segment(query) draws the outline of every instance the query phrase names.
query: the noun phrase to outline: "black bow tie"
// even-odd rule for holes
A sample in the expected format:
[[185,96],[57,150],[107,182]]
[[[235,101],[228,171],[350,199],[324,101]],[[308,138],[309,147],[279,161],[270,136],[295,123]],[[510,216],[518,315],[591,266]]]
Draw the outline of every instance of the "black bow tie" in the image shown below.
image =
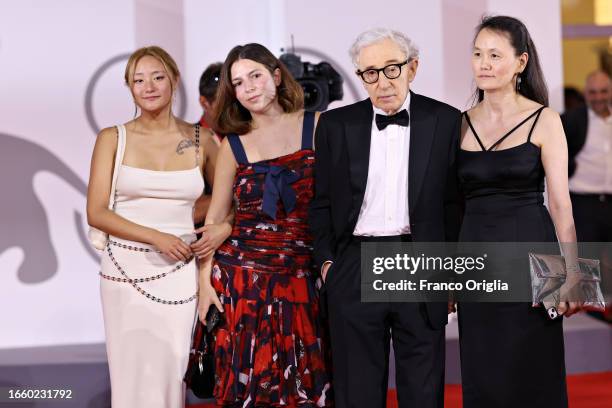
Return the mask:
[[404,109],[399,112],[393,115],[388,115],[390,116],[378,114],[377,113],[375,118],[377,129],[381,130],[385,129],[388,125],[395,124],[401,126],[407,127],[409,124],[409,113]]

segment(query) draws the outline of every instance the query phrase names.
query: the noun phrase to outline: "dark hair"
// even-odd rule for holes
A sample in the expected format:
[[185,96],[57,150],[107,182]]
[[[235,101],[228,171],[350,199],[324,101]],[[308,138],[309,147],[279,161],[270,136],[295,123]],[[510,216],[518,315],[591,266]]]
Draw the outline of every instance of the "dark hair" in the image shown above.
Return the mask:
[[569,86],[564,88],[564,107],[565,111],[567,111],[577,107],[585,105],[585,99],[583,95],[579,90],[574,87]]
[[[507,16],[485,16],[476,29],[476,33],[473,42],[475,43],[476,38],[481,31],[485,29],[506,35],[515,51],[515,55],[519,56],[524,53],[528,53],[528,60],[525,68],[521,74],[521,81],[518,93],[545,106],[548,106],[548,91],[540,64],[536,48],[526,27],[521,21],[515,18]],[[474,100],[479,102],[483,100],[484,96],[484,91],[480,89],[476,89],[474,96]]]
[[211,102],[214,102],[215,98],[215,94],[219,84],[220,75],[222,66],[222,62],[217,62],[209,65],[202,74],[199,81],[199,92],[200,96],[204,96],[206,98]]
[[280,105],[286,113],[296,112],[304,107],[304,96],[302,88],[292,76],[284,64],[265,47],[256,43],[236,46],[229,53],[222,67],[219,88],[217,92],[214,114],[215,131],[220,134],[229,134],[233,133],[242,134],[248,133],[251,129],[251,122],[252,118],[250,112],[240,104],[235,95],[235,90],[231,80],[231,67],[237,60],[248,59],[264,65],[272,75],[276,69],[280,69],[281,81],[277,89],[277,98]]

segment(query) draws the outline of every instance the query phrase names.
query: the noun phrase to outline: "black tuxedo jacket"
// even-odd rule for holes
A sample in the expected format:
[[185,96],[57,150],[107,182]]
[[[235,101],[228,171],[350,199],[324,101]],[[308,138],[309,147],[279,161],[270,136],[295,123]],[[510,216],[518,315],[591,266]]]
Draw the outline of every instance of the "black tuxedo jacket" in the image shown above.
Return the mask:
[[572,176],[576,168],[575,158],[584,146],[586,140],[588,125],[588,108],[585,106],[581,106],[564,113],[561,118],[567,140],[568,148],[568,172],[570,177]]
[[[362,204],[367,183],[373,110],[371,100],[366,100],[326,112],[320,117],[315,135],[315,196],[311,204],[309,220],[314,237],[314,257],[319,268],[326,260],[334,261],[350,243]],[[460,222],[455,157],[458,147],[461,124],[461,112],[446,104],[411,92],[410,111],[410,126],[408,206],[413,241],[432,242],[457,241]],[[446,304],[442,309],[436,311],[433,320],[430,312],[430,320],[446,321]]]

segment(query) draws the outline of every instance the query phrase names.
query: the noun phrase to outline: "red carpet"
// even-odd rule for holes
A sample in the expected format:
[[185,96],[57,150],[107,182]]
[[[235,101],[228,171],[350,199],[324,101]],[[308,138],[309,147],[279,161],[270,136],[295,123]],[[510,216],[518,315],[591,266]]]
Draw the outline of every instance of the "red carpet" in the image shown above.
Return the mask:
[[[605,372],[603,373],[572,375],[568,376],[568,383],[569,405],[572,408],[608,408],[612,407],[612,372]],[[460,385],[447,385],[445,389],[445,408],[461,408],[462,406]],[[389,390],[387,402],[387,408],[398,408],[395,390]],[[215,408],[214,404],[202,404],[200,405],[191,405],[187,408]]]

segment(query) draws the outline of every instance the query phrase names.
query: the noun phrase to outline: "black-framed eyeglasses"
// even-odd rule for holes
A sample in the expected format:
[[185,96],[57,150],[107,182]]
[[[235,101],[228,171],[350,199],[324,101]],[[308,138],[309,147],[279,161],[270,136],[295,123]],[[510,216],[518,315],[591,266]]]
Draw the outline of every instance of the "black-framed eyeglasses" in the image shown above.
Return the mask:
[[398,78],[401,74],[402,66],[406,65],[410,60],[408,59],[401,63],[389,64],[382,68],[373,68],[367,69],[363,71],[356,71],[356,74],[361,77],[364,82],[368,84],[372,84],[377,82],[379,78],[379,73],[382,71],[386,78],[390,79],[394,79]]

